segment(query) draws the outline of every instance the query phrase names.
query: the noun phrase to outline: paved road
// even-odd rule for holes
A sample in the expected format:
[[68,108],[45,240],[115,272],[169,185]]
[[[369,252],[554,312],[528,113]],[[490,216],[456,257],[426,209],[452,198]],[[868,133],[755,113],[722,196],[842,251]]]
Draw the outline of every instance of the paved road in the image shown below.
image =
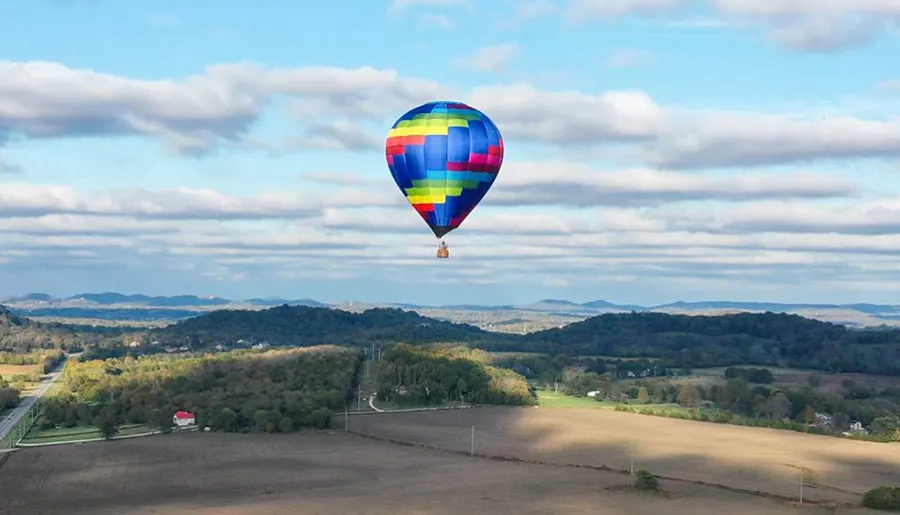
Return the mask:
[[[370,408],[374,411],[379,412],[383,412],[384,410],[377,408],[374,404],[375,399],[377,394],[373,393],[372,393],[369,398],[368,400],[368,404]],[[1,439],[3,437],[1,436],[0,436]]]
[[[45,394],[55,381],[59,380],[68,360],[55,371],[47,375],[36,389],[28,396],[2,420],[0,420],[0,441],[4,438],[28,412],[41,397]],[[75,356],[71,354],[69,357]]]

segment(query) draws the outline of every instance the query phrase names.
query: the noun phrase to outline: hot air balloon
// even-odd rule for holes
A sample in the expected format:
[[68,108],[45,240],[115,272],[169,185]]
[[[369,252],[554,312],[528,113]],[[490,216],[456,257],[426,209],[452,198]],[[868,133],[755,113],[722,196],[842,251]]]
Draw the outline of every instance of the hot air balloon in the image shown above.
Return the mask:
[[[394,123],[386,142],[386,160],[394,180],[412,206],[424,220],[438,239],[459,227],[490,189],[500,170],[504,153],[504,144],[497,126],[482,112],[461,102],[436,101],[424,104],[405,113]],[[449,251],[442,240],[436,257],[449,258]]]

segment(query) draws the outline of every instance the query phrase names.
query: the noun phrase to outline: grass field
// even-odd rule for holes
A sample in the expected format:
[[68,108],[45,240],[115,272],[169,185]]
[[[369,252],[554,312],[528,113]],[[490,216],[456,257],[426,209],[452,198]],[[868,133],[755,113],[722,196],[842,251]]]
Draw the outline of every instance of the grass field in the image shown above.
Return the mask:
[[548,408],[562,409],[571,408],[593,409],[604,408],[611,409],[615,407],[616,403],[609,401],[597,401],[593,398],[572,396],[547,390],[538,390],[537,393],[541,407]]
[[[96,427],[88,426],[79,426],[67,428],[40,430],[36,424],[21,442],[26,444],[33,443],[46,443],[89,439],[101,437],[101,433]],[[142,424],[127,424],[119,427],[119,432],[118,436],[122,436],[145,433],[155,430],[152,428]]]
[[[725,512],[746,515],[780,515],[826,513],[819,510],[791,508],[784,503],[710,487],[663,481],[661,486],[669,495],[640,494],[623,488],[632,482],[630,476],[595,470],[495,461],[444,454],[341,434],[252,435],[193,433],[80,445],[21,450],[12,454],[0,469],[0,512],[9,515],[111,515],[115,514],[144,515],[163,513],[170,515],[283,515],[323,513],[386,515],[391,514],[454,515],[461,513],[604,515],[647,515],[663,513],[675,515],[718,515]],[[378,419],[381,423],[400,422],[400,431],[410,426],[396,415],[374,415],[358,419]],[[840,510],[831,513],[852,514],[857,510]]]
[[429,412],[362,417],[352,421],[351,430],[374,436],[464,452],[469,451],[471,426],[476,425],[476,452],[554,463],[599,466],[628,469],[633,456],[636,466],[661,475],[790,497],[798,494],[800,469],[812,470],[818,487],[807,487],[807,499],[836,502],[857,502],[864,492],[875,486],[900,484],[900,446],[837,439],[791,432],[644,416],[601,409],[575,409],[566,411],[535,408],[479,408],[449,412]]

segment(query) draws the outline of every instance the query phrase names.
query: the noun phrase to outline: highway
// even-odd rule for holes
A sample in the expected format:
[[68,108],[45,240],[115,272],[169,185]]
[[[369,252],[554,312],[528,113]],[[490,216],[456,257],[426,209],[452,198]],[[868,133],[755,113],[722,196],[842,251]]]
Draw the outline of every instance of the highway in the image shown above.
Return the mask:
[[15,408],[2,420],[0,420],[0,441],[4,438],[28,412],[59,378],[60,378],[69,358],[75,355],[70,355],[64,363],[53,372],[47,375],[35,390],[34,390]]

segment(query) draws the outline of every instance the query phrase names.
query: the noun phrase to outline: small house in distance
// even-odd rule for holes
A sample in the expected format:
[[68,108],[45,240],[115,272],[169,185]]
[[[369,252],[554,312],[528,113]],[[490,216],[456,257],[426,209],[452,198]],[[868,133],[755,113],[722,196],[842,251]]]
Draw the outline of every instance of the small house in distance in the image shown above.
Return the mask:
[[196,426],[196,419],[195,414],[190,412],[184,411],[177,411],[173,417],[173,424],[178,428],[188,428]]

